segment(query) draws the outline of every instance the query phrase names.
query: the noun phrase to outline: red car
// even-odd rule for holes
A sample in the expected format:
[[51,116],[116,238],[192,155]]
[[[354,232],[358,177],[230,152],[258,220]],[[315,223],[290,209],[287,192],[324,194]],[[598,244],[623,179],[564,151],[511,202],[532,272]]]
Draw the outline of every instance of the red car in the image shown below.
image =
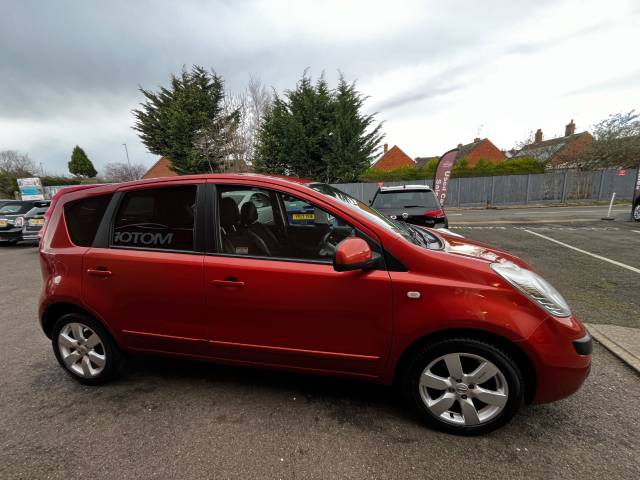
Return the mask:
[[52,207],[39,247],[44,282],[39,311],[41,324],[63,369],[83,384],[100,384],[120,370],[124,353],[152,353],[235,364],[340,376],[399,386],[420,417],[431,426],[453,433],[476,434],[492,430],[508,421],[524,403],[544,403],[564,398],[579,389],[590,370],[591,338],[559,293],[521,260],[505,252],[463,238],[393,220],[331,186],[298,179],[238,174],[176,177],[94,187],[62,194]]

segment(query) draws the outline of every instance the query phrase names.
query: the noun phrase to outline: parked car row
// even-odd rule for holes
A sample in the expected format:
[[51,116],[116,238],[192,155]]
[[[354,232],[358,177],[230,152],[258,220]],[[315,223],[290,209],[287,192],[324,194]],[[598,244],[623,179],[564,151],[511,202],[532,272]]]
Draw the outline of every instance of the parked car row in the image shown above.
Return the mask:
[[0,244],[15,244],[19,242],[37,242],[39,234],[45,222],[45,215],[50,205],[50,201],[46,200],[32,200],[28,201],[10,200],[2,200],[0,203]]

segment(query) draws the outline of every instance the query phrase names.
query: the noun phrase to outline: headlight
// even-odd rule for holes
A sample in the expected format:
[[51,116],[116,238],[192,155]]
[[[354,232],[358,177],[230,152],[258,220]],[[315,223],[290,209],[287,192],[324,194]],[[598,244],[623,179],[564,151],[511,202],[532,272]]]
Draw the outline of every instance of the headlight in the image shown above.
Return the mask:
[[571,315],[570,308],[562,296],[554,287],[541,277],[535,273],[529,270],[521,268],[511,262],[504,262],[502,263],[492,263],[491,268],[502,277],[523,293],[540,305],[550,313],[555,316],[560,317],[566,317]]
[[23,227],[24,225],[24,218],[22,217],[17,217],[14,222],[14,225],[17,227]]

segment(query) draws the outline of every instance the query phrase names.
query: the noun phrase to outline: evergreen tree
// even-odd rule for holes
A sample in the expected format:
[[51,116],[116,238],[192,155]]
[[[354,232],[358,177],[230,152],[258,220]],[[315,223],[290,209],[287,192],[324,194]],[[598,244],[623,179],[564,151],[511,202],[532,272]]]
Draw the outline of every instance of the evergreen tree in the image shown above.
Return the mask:
[[358,92],[354,83],[348,84],[341,74],[335,94],[334,101],[335,102],[333,127],[330,144],[330,153],[327,159],[327,177],[336,182],[352,182],[357,181],[360,175],[369,168],[382,138],[381,124],[374,125],[374,115],[365,115],[361,113],[364,102],[367,98]]
[[72,151],[71,159],[68,163],[69,172],[74,175],[90,178],[96,177],[97,173],[92,163],[82,148],[81,149],[77,144]]
[[219,171],[225,152],[229,152],[230,132],[239,119],[239,111],[226,112],[224,102],[224,83],[221,77],[196,65],[189,72],[184,68],[179,77],[172,74],[170,88],[162,87],[156,92],[139,88],[146,99],[139,109],[133,111],[136,121],[134,128],[150,152],[167,157],[171,160],[174,171],[183,174]]
[[356,89],[355,84],[348,84],[341,76],[337,89],[330,90],[323,76],[314,84],[305,72],[294,90],[286,91],[283,97],[276,95],[265,116],[258,135],[254,168],[259,172],[294,175],[328,182],[351,181],[357,179],[369,166],[375,155],[382,137],[380,124],[374,126],[374,115],[362,115],[361,111],[365,98]]

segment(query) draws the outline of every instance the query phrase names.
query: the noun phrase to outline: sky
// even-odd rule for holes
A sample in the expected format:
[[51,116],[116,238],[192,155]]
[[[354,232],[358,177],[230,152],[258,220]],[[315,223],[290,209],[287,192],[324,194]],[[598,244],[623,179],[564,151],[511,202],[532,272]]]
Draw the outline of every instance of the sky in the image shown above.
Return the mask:
[[613,113],[640,109],[640,2],[634,0],[534,1],[494,0],[472,1],[360,1],[354,0],[186,1],[63,1],[0,0],[0,150],[18,150],[27,154],[49,174],[67,174],[67,162],[76,143],[85,149],[99,171],[108,162],[125,162],[125,142],[132,162],[151,166],[158,158],[146,150],[133,129],[133,111],[143,99],[138,87],[155,89],[168,83],[170,75],[194,64],[213,69],[225,79],[227,91],[243,91],[252,75],[279,92],[294,87],[306,68],[314,78],[323,73],[333,86],[340,72],[369,97],[364,108],[384,123],[385,143],[401,147],[410,157],[439,155],[461,143],[469,143],[476,137],[487,137],[502,149],[509,149],[541,127],[545,139],[564,134],[564,126],[573,118],[580,132]]

